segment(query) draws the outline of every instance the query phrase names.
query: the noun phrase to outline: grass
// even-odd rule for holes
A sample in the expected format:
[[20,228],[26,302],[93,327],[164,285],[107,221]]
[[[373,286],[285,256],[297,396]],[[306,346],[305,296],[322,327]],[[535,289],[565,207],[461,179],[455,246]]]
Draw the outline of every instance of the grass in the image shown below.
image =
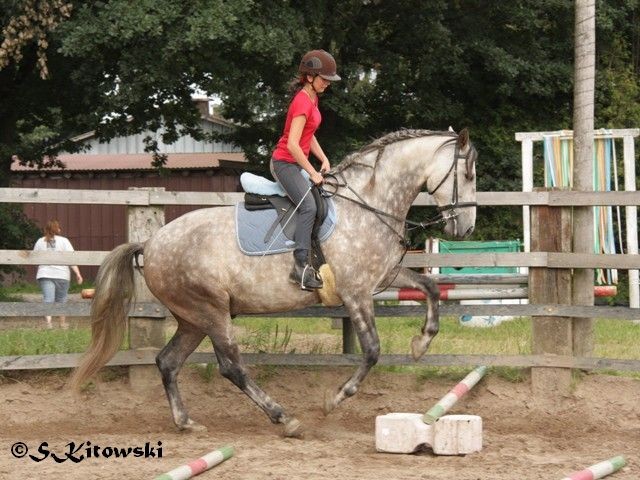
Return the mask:
[[[244,352],[291,353],[337,353],[341,352],[342,338],[341,329],[332,329],[330,319],[287,318],[281,319],[255,317],[234,319],[237,340]],[[444,318],[438,335],[430,346],[429,354],[466,354],[525,355],[531,353],[531,333],[530,320],[523,318],[506,322],[491,328],[473,328],[461,326],[455,318]],[[67,330],[16,329],[0,331],[0,356],[83,352],[91,336],[88,327]],[[595,322],[595,356],[624,359],[640,359],[640,326],[625,321],[601,319]],[[411,337],[418,333],[422,324],[422,318],[380,318],[376,321],[381,341],[382,354],[408,354]],[[206,338],[199,349],[211,352],[211,342]]]
[[[21,294],[41,294],[40,286],[36,283],[16,283],[5,287],[0,287],[0,301],[5,302],[16,302],[23,301]],[[94,287],[93,282],[86,281],[79,285],[72,280],[69,290],[70,294],[80,293],[82,289]]]
[[50,330],[26,329],[16,329],[0,331],[0,356],[27,355],[40,355],[58,353],[74,353],[83,352],[89,343],[90,339],[90,330],[87,328],[63,330],[54,329]]
[[22,297],[18,295],[13,294],[6,292],[1,288],[0,289],[0,302],[19,302],[23,301]]
[[40,293],[40,289],[38,283],[16,283],[9,286],[4,287],[0,288],[0,290],[4,292],[9,295],[29,294],[36,293]]

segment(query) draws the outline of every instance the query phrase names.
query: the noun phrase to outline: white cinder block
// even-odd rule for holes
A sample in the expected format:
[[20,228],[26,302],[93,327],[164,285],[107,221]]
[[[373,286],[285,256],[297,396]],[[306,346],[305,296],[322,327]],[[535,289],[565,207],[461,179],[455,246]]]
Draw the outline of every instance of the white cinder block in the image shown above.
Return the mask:
[[455,455],[468,454],[481,451],[482,447],[482,417],[474,415],[445,415],[437,420],[434,426],[433,442],[431,445],[434,453],[440,455]]
[[423,444],[431,445],[433,427],[425,424],[422,420],[422,414],[408,413],[391,413],[376,417],[376,426],[375,430],[376,442],[376,450],[380,452],[397,453],[413,453]]
[[482,417],[471,415],[446,415],[440,418],[432,425],[425,424],[422,419],[423,415],[416,413],[391,413],[376,417],[375,432],[377,451],[391,453],[413,453],[424,445],[431,447],[434,453],[440,455],[458,455],[479,452],[482,448]]

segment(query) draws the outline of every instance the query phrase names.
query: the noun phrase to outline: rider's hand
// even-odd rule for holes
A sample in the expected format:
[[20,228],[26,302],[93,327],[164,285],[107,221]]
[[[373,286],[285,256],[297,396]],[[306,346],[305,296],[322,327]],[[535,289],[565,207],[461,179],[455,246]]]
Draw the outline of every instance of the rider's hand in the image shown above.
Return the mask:
[[319,172],[315,171],[311,176],[310,174],[310,179],[315,185],[319,185],[323,183],[323,178],[321,174]]
[[330,171],[331,167],[328,159],[327,159],[322,162],[320,170],[321,173],[326,173]]

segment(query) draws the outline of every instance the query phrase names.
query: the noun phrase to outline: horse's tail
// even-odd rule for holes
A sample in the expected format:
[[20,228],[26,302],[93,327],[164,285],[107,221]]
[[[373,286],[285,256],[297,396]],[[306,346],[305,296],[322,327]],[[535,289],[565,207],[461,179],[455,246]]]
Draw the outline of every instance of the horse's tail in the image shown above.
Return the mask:
[[109,253],[101,265],[96,279],[95,294],[91,306],[91,327],[92,331],[91,344],[76,369],[70,381],[71,388],[78,389],[113,357],[118,350],[123,341],[129,309],[135,293],[133,259],[143,252],[143,243],[127,243],[119,246]]

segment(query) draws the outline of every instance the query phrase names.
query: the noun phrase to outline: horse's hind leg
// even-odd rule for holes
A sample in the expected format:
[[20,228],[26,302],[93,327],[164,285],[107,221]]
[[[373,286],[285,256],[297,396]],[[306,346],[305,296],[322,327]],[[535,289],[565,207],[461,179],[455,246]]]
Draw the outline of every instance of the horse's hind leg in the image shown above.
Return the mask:
[[182,430],[188,430],[199,431],[207,429],[190,419],[181,399],[177,384],[177,376],[187,357],[194,351],[206,335],[190,326],[179,317],[173,314],[178,321],[178,328],[174,335],[167,345],[163,348],[156,358],[156,363],[161,373],[163,383],[170,406],[173,418],[177,427]]
[[267,415],[274,424],[284,424],[284,435],[288,437],[299,437],[302,433],[301,425],[298,420],[285,414],[283,408],[269,397],[249,376],[243,364],[238,346],[233,339],[231,328],[231,318],[228,312],[220,312],[219,315],[224,315],[224,318],[219,318],[214,322],[214,326],[209,334],[214,346],[215,353],[219,364],[219,372],[233,383],[255,402]]
[[439,289],[436,283],[431,278],[404,267],[398,267],[400,269],[391,273],[388,278],[393,280],[390,286],[401,288],[414,288],[423,292],[426,297],[427,309],[425,321],[421,331],[422,335],[417,335],[413,337],[411,344],[412,355],[414,360],[418,360],[427,350],[432,340],[437,334],[439,330]]

